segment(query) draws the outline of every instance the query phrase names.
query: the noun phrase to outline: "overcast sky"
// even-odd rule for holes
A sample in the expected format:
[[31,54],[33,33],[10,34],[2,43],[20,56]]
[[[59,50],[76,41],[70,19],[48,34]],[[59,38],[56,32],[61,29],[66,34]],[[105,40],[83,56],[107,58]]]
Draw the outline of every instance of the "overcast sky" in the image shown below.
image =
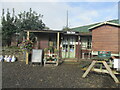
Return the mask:
[[[15,13],[18,14],[19,12],[28,11],[29,11],[29,8],[32,8],[32,10],[36,11],[36,12],[41,14],[44,15],[43,20],[43,21],[46,25],[47,26],[51,29],[55,29],[60,30],[65,26],[66,26],[66,11],[68,10],[69,23],[69,27],[76,27],[90,24],[98,22],[101,22],[109,20],[116,19],[118,18],[118,0],[106,0],[106,2],[103,2],[103,0],[84,0],[84,3],[83,0],[78,0],[81,2],[77,2],[74,0],[74,2],[71,0],[69,0],[65,2],[61,1],[62,2],[57,2],[60,0],[44,0],[44,3],[42,0],[41,2],[37,0],[33,0],[28,2],[27,0],[24,0],[24,3],[22,0],[18,0],[16,3],[15,0],[9,0],[9,3],[8,0],[1,0],[2,8],[4,8],[6,10],[8,7],[12,12],[12,8],[15,8]],[[1,4],[0,6],[1,8]],[[1,14],[1,10],[0,12]],[[93,2],[90,2],[91,1]],[[108,2],[109,1],[111,2]]]

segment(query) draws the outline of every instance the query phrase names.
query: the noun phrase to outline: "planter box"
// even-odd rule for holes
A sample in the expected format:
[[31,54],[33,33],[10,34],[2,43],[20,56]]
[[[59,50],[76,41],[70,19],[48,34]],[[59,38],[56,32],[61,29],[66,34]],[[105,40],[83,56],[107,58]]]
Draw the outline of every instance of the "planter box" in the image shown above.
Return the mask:
[[56,67],[58,64],[58,55],[54,53],[48,53],[50,54],[45,53],[44,58],[44,66],[47,64],[53,64],[54,63]]

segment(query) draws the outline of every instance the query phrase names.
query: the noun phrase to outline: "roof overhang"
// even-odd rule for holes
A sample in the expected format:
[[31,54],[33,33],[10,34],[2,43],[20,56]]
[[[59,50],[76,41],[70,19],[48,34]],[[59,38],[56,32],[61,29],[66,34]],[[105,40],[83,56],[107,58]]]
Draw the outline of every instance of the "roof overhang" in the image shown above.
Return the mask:
[[92,30],[93,30],[93,29],[103,25],[111,25],[115,26],[120,27],[120,24],[113,23],[109,22],[105,22],[98,24],[87,29]]
[[60,32],[61,34],[68,35],[76,35],[87,36],[92,35],[90,32],[84,33],[79,32],[75,31],[66,31],[54,30],[23,30],[26,32],[39,33],[56,33]]
[[30,31],[28,32],[38,33],[42,32],[47,33],[53,33],[62,32],[59,30],[23,30],[26,32]]

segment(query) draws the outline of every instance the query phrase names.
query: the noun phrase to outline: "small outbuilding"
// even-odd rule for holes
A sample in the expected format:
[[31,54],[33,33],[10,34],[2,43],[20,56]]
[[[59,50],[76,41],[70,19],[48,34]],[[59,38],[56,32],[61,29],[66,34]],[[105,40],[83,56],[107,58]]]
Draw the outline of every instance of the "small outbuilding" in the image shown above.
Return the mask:
[[111,51],[112,55],[115,56],[119,56],[120,50],[120,25],[115,23],[108,22],[104,22],[99,24],[98,24],[89,28],[89,29],[92,33],[92,53],[93,55],[97,55],[97,51]]

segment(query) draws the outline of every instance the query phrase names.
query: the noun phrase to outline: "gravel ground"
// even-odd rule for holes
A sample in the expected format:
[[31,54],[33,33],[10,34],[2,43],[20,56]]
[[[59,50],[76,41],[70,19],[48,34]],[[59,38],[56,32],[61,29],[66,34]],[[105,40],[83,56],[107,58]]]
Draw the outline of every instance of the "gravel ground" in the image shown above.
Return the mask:
[[[111,75],[105,74],[100,74],[92,72],[90,72],[86,78],[82,78],[84,71],[81,70],[81,66],[85,64],[83,62],[79,64],[64,64],[64,63],[56,67],[57,66],[50,66],[42,67],[38,65],[34,65],[30,64],[31,65],[26,65],[24,61],[18,61],[14,63],[7,63],[3,62],[3,72],[2,77],[3,81],[2,84],[3,88],[119,88],[120,86],[120,84],[116,84],[110,76]],[[120,76],[117,76],[119,79],[120,81]]]

